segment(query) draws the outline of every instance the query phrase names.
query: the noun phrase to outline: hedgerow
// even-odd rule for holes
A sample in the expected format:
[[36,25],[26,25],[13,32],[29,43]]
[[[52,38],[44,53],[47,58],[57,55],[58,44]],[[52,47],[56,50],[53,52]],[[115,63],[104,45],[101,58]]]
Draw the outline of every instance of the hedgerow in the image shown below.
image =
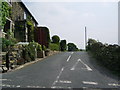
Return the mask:
[[102,62],[102,66],[103,65],[109,69],[116,72],[120,74],[120,46],[113,44],[115,45],[112,45],[104,44],[93,39],[89,39],[88,43],[87,50],[93,53],[93,54],[97,61],[98,60],[101,64]]

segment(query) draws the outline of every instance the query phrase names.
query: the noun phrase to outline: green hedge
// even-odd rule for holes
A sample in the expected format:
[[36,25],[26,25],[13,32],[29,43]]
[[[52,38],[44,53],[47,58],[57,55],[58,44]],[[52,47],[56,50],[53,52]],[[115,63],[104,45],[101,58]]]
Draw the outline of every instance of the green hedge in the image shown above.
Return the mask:
[[96,41],[92,39],[89,39],[88,43],[87,50],[92,52],[96,59],[101,63],[103,64],[101,65],[103,65],[109,69],[113,71],[117,71],[115,72],[120,73],[120,46],[116,45],[113,45],[103,44],[100,42]]
[[50,50],[55,51],[53,50],[58,51],[59,51],[59,45],[54,43],[50,43],[49,48]]

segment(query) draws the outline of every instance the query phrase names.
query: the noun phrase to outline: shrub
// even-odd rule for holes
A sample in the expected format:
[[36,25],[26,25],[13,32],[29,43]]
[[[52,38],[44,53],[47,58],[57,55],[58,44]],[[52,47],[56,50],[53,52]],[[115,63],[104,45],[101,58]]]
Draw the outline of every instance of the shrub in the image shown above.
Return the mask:
[[58,44],[50,43],[50,47],[49,45],[50,50],[52,50],[55,51],[53,50],[59,51],[59,45]]
[[96,59],[99,60],[100,64],[101,62],[102,64],[103,65],[109,69],[117,72],[120,72],[120,59],[119,61],[120,57],[120,46],[116,45],[113,45],[103,44],[100,42],[94,41],[96,40],[89,39],[87,49],[88,47],[88,50],[92,52]]
[[28,44],[25,48],[26,54],[29,58],[30,57],[31,60],[29,61],[34,61],[36,57],[36,52],[37,54],[36,50],[38,45],[38,43],[34,42],[30,42],[29,45]]
[[2,51],[4,51],[8,50],[9,45],[10,46],[13,46],[17,43],[15,41],[9,40],[5,38],[0,38],[2,41]]
[[46,47],[47,46],[43,45],[43,50],[46,51]]
[[42,51],[42,48],[40,44],[38,44],[37,47],[37,51]]

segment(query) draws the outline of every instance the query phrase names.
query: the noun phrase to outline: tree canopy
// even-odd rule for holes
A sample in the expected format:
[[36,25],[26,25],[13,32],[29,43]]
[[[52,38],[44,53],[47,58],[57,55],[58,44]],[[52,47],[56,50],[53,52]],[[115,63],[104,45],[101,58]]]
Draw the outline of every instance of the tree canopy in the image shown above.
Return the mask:
[[60,43],[60,49],[61,51],[65,51],[67,47],[66,42],[66,40],[61,40]]
[[55,35],[52,37],[52,43],[54,43],[58,44],[60,40],[59,36]]
[[78,50],[77,46],[73,43],[69,43],[67,44],[68,48],[68,51],[78,51]]

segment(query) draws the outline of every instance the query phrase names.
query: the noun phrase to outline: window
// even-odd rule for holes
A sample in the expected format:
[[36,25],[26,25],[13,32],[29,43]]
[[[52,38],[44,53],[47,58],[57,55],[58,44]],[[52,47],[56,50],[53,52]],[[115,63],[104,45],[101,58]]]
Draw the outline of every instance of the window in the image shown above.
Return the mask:
[[24,11],[24,19],[26,19],[26,13]]

